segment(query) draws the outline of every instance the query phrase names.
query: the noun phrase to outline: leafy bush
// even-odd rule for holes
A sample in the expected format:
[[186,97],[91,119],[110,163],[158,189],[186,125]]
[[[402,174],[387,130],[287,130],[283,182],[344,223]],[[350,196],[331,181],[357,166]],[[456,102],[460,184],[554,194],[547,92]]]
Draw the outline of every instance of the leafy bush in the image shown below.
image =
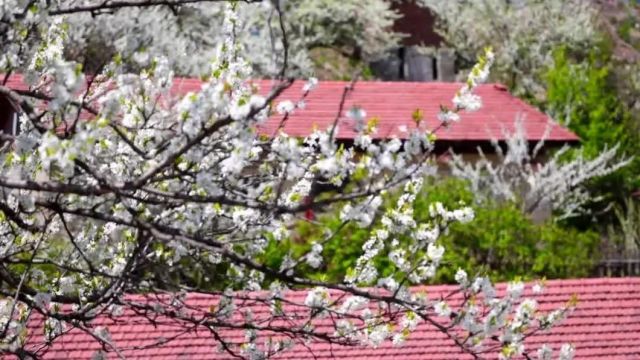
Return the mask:
[[[616,172],[591,183],[590,192],[596,196],[603,196],[610,202],[621,204],[626,197],[640,185],[640,159],[635,155],[640,153],[638,130],[638,121],[620,96],[614,66],[610,49],[603,45],[594,49],[588,58],[578,62],[572,60],[567,50],[563,48],[557,49],[554,54],[554,65],[546,72],[547,90],[546,102],[542,105],[557,121],[562,121],[581,138],[586,157],[594,157],[604,149],[619,144],[619,153],[635,158],[630,165]],[[600,222],[614,219],[600,217]],[[589,223],[585,225],[592,227],[591,219],[584,219]]]
[[[447,250],[443,260],[451,265],[440,269],[434,282],[445,283],[453,282],[456,269],[461,268],[467,270],[476,269],[483,264],[487,264],[483,271],[497,281],[510,280],[518,275],[528,278],[567,278],[587,276],[595,259],[599,236],[593,231],[581,232],[550,221],[538,225],[523,214],[515,203],[483,203],[482,206],[474,206],[476,217],[471,223],[453,225],[440,240]],[[318,221],[324,226],[320,226],[307,222],[300,222],[292,232],[293,236],[280,242],[272,241],[264,259],[270,266],[279,266],[289,250],[297,257],[309,251],[313,242],[320,242],[325,234],[320,230],[325,226],[337,233],[324,244],[324,258],[329,260],[316,270],[303,263],[299,268],[304,274],[332,281],[340,281],[355,264],[370,231],[349,225],[340,229],[339,210],[323,215]],[[416,199],[414,210],[417,219],[429,219],[429,204],[437,200],[450,208],[458,208],[460,203],[474,204],[474,197],[464,182],[452,178],[425,187],[421,196]],[[386,276],[392,274],[394,266],[387,260],[381,260],[377,263],[378,271]]]
[[627,147],[632,146],[632,135],[626,130],[631,124],[631,114],[619,100],[613,82],[611,65],[608,59],[609,55],[607,51],[602,49],[594,50],[586,61],[580,63],[572,62],[565,48],[559,48],[554,53],[554,65],[547,72],[545,76],[547,88],[547,94],[544,106],[556,120],[566,123],[569,128],[578,134],[581,138],[588,154],[595,155],[605,147],[621,143]]

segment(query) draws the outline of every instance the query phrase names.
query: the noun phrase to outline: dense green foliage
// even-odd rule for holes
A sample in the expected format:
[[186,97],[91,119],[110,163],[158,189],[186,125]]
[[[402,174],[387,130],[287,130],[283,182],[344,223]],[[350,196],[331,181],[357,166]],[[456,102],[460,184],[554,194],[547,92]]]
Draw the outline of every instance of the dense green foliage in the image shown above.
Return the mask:
[[[510,280],[517,276],[528,278],[562,278],[588,276],[596,258],[597,234],[591,231],[581,232],[549,221],[543,224],[537,224],[522,214],[517,205],[512,203],[496,204],[482,204],[475,205],[476,219],[468,224],[455,224],[440,240],[446,249],[444,260],[449,265],[440,269],[434,283],[451,283],[458,267],[468,270],[481,268],[496,281]],[[370,231],[347,225],[324,244],[323,256],[328,261],[316,270],[303,263],[299,270],[320,279],[340,281],[350,268],[354,266]],[[434,201],[439,201],[451,208],[457,208],[461,203],[474,204],[473,195],[462,181],[451,179],[427,186],[415,204],[416,220],[429,221],[428,206]],[[292,237],[279,242],[271,241],[265,260],[270,266],[278,266],[289,251],[298,256],[308,251],[314,241],[321,241],[324,235],[319,226],[302,220],[297,226]],[[342,225],[337,211],[322,216],[319,221],[334,231]],[[393,274],[394,266],[385,258],[377,263],[378,271],[387,276]]]
[[619,100],[612,82],[611,64],[606,62],[608,55],[596,50],[582,64],[571,61],[564,48],[560,48],[554,53],[555,65],[547,71],[545,78],[547,82],[547,96],[544,105],[556,120],[564,122],[582,138],[586,154],[596,155],[604,146],[611,146],[621,142],[624,147],[630,147],[632,135],[625,131],[631,119],[631,115]]
[[[566,228],[550,219],[546,222],[537,224],[525,215],[518,204],[512,202],[498,203],[484,203],[474,206],[476,219],[469,224],[454,224],[448,235],[443,237],[446,249],[445,258],[454,266],[447,268],[450,273],[442,272],[440,280],[451,281],[458,266],[467,270],[482,268],[496,281],[512,280],[516,275],[528,278],[544,277],[551,278],[566,278],[587,276],[595,259],[596,248],[598,244],[598,235],[592,231],[580,232],[571,228]],[[428,204],[433,201],[439,201],[452,208],[462,201],[469,204],[473,203],[473,195],[462,182],[451,179],[427,189],[424,196],[419,199],[416,208],[421,218],[428,216],[427,211]]]
[[638,131],[638,120],[619,94],[623,85],[619,81],[610,49],[604,44],[594,49],[587,58],[579,60],[573,59],[563,47],[554,52],[554,65],[545,74],[547,89],[546,99],[539,105],[549,112],[556,120],[563,122],[580,137],[586,155],[593,157],[606,148],[619,144],[621,156],[634,157],[634,161],[628,166],[610,175],[593,182],[590,187],[594,196],[602,196],[610,202],[620,203],[639,186],[640,161],[635,155],[640,153],[640,137]]

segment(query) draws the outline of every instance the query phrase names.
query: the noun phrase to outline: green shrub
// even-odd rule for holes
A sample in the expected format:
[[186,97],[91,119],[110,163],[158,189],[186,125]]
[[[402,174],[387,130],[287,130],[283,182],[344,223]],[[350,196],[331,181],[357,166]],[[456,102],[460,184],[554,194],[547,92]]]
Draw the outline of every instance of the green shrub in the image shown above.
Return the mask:
[[[477,218],[469,224],[455,224],[439,240],[446,248],[443,264],[438,271],[434,282],[443,283],[452,282],[457,269],[462,268],[467,270],[476,269],[483,264],[489,264],[482,270],[496,281],[510,280],[517,276],[528,278],[569,278],[589,275],[594,260],[599,237],[594,231],[581,232],[550,221],[543,224],[536,224],[520,212],[514,203],[473,205],[474,199],[473,195],[462,181],[449,179],[426,187],[415,203],[415,215],[418,222],[429,219],[428,207],[432,202],[439,201],[449,208],[457,208],[462,203],[474,206]],[[314,269],[303,263],[298,270],[308,275],[333,281],[341,281],[349,269],[353,268],[362,251],[362,246],[369,236],[369,229],[360,229],[353,225],[348,225],[340,229],[339,210],[321,216],[318,221],[336,233],[324,246],[323,254],[325,262],[320,269]],[[280,241],[272,240],[264,260],[272,266],[279,266],[289,250],[297,256],[308,251],[314,241],[320,241],[325,235],[320,226],[301,221],[293,230],[290,238]],[[393,274],[393,265],[383,257],[377,261],[378,270],[385,275]]]
[[519,275],[528,278],[564,278],[583,277],[589,275],[593,262],[593,258],[598,241],[598,235],[594,232],[581,232],[571,228],[564,228],[552,221],[542,224],[535,224],[523,214],[514,203],[500,205],[477,207],[475,220],[469,224],[454,224],[449,234],[443,238],[443,242],[448,250],[445,254],[445,260],[453,265],[440,274],[442,280],[451,281],[457,267],[461,267],[467,270],[483,267],[485,272],[497,281],[509,280]]
[[[545,76],[547,91],[546,101],[541,105],[558,121],[563,122],[581,138],[581,143],[587,157],[594,157],[605,148],[620,144],[620,153],[630,157],[640,153],[637,120],[619,96],[610,51],[604,45],[595,49],[588,58],[580,62],[574,62],[564,48],[557,49],[554,53],[554,66],[548,70]],[[631,191],[639,186],[640,160],[636,158],[634,162],[620,171],[600,179],[593,183],[591,187],[595,195],[604,195],[615,201],[626,198]]]
[[553,116],[557,120],[565,123],[581,137],[587,154],[596,155],[603,147],[621,143],[630,146],[630,134],[625,131],[631,120],[630,114],[619,100],[612,79],[612,70],[606,52],[600,51],[594,51],[588,59],[580,63],[573,63],[564,49],[560,47],[554,54],[554,66],[548,70],[545,77],[547,86],[547,94],[544,106]]

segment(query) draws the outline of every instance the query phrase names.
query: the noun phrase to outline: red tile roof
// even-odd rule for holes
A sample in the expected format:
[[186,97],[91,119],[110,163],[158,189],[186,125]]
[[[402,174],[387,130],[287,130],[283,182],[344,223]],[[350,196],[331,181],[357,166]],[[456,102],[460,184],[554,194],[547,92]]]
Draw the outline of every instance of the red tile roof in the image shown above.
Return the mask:
[[[355,83],[355,88],[348,96],[340,120],[340,130],[336,137],[345,140],[353,139],[355,133],[344,113],[353,106],[361,107],[366,111],[367,117],[379,117],[377,138],[396,137],[403,138],[407,135],[399,128],[404,125],[409,129],[416,125],[411,116],[416,109],[421,109],[425,120],[422,125],[426,129],[434,129],[439,123],[436,117],[441,105],[451,106],[451,101],[456,92],[462,85],[458,83],[418,82],[395,82],[362,81]],[[522,116],[528,139],[532,141],[541,140],[548,126],[552,126],[547,138],[551,142],[574,142],[580,139],[569,130],[553,122],[545,114],[509,93],[504,86],[496,84],[486,84],[478,87],[477,92],[482,98],[483,106],[479,111],[472,113],[463,113],[461,122],[452,124],[449,128],[443,129],[437,134],[439,140],[454,141],[487,141],[493,139],[504,139],[503,129],[512,131],[514,122],[518,116]],[[340,81],[321,81],[316,89],[311,92],[306,100],[306,109],[297,110],[287,121],[283,131],[293,136],[306,136],[316,126],[321,129],[326,129],[334,122],[343,91],[348,82]],[[196,79],[176,78],[174,82],[174,93],[181,94],[200,89],[202,82]],[[298,80],[279,97],[295,101],[301,98],[304,81]],[[280,122],[281,117],[275,114],[267,124],[265,132],[270,135]],[[20,75],[14,75],[9,80],[7,87],[25,89]],[[261,89],[261,93],[266,93],[272,83],[267,80],[254,81]]]
[[[575,294],[578,298],[577,308],[568,318],[548,332],[538,333],[526,340],[528,350],[535,350],[543,343],[549,344],[557,352],[561,345],[568,342],[576,347],[576,359],[640,359],[640,278],[598,279],[560,280],[548,281],[542,295],[534,295],[542,311],[550,311],[563,305]],[[159,321],[156,327],[148,321],[129,312],[122,316],[115,318],[119,323],[101,317],[92,325],[109,324],[112,342],[120,348],[143,347],[177,335],[177,338],[160,345],[138,350],[124,350],[123,355],[129,359],[230,359],[229,355],[219,352],[217,342],[206,329],[194,330],[178,335],[179,328]],[[298,344],[294,349],[277,355],[276,359],[304,359],[308,358],[358,360],[387,359],[470,359],[469,355],[462,354],[451,340],[425,323],[421,323],[402,347],[395,347],[388,341],[378,348],[356,347],[347,347],[317,343],[312,343],[307,347]],[[55,341],[49,351],[45,353],[44,359],[89,359],[95,350],[100,348],[93,338],[77,330],[73,330]],[[211,296],[191,294],[187,298],[186,304],[206,310],[215,302]],[[432,286],[425,288],[415,288],[416,291],[427,290],[431,298],[454,290],[455,286]],[[42,326],[32,322],[31,344],[42,339]],[[222,335],[240,342],[244,340],[244,333],[240,331],[221,330]],[[268,316],[268,310],[265,305],[252,305],[256,322],[263,316]],[[286,299],[300,303],[304,301],[305,292],[292,292]],[[504,284],[497,287],[499,293],[504,291]],[[243,304],[236,303],[240,310]],[[497,358],[494,354],[488,358]],[[117,358],[112,354],[110,358]]]
[[8,77],[6,83],[4,83],[5,78],[6,74],[0,74],[0,84],[14,90],[26,90],[29,88],[28,87],[23,80],[23,77],[20,75],[15,75],[15,74]]

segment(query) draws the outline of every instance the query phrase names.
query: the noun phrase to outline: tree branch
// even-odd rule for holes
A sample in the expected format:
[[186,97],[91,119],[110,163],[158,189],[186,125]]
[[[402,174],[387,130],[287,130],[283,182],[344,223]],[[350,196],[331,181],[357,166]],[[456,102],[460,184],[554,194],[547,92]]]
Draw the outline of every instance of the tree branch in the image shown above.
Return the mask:
[[[101,3],[93,5],[82,5],[63,8],[55,8],[48,11],[48,14],[54,16],[71,14],[76,13],[89,12],[93,15],[98,15],[107,11],[112,11],[126,8],[141,7],[166,6],[171,8],[184,5],[202,3],[225,2],[229,0],[152,0],[130,1],[106,0]],[[261,0],[242,0],[247,3],[259,2]]]

